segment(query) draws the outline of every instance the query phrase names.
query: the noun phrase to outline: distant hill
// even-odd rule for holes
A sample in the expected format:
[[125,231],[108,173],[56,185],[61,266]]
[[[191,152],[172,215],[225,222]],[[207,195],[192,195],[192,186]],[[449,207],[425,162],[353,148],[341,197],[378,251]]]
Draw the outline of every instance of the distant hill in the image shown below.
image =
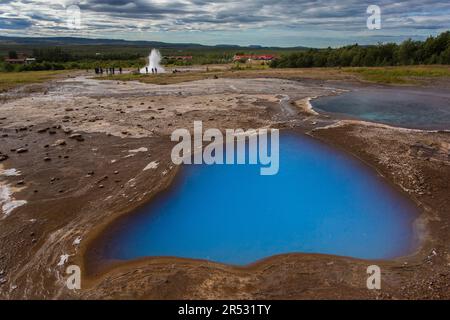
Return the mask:
[[257,45],[245,46],[223,44],[211,46],[192,43],[170,43],[155,41],[135,41],[111,39],[99,39],[70,37],[18,37],[0,36],[0,45],[3,46],[60,46],[83,46],[87,45],[104,46],[122,46],[145,47],[151,47],[177,49],[184,49],[188,48],[192,49],[211,48],[238,49],[253,49],[262,50],[267,49],[274,50],[278,49],[282,50],[297,49],[308,49],[305,47],[282,48],[276,47],[265,47]]
[[185,47],[202,46],[197,44],[170,44],[162,42],[154,41],[133,41],[110,39],[95,39],[87,38],[65,37],[14,37],[0,36],[0,44],[21,45],[36,45],[40,46],[45,45],[50,46],[62,46],[69,45],[73,46],[78,45],[117,45],[138,46],[142,46],[175,47]]

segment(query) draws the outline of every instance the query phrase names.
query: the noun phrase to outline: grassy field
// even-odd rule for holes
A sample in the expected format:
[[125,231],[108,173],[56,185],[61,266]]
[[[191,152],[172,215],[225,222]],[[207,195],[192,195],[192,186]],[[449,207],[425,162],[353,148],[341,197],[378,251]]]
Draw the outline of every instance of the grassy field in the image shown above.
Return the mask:
[[333,68],[309,69],[277,69],[259,68],[250,69],[248,68],[237,70],[230,67],[226,69],[219,69],[215,70],[211,67],[209,71],[193,71],[174,73],[168,73],[155,75],[135,74],[126,74],[110,76],[98,77],[95,79],[106,80],[137,81],[145,83],[149,83],[161,85],[174,84],[205,79],[222,78],[270,78],[293,79],[299,78],[322,79],[340,79],[353,77],[352,76]]
[[432,80],[440,78],[450,78],[450,66],[413,66],[391,67],[380,67],[368,68],[364,67],[356,68],[301,68],[285,69],[249,68],[237,70],[230,65],[229,67],[216,70],[202,71],[182,72],[174,74],[170,73],[155,75],[127,74],[96,78],[106,80],[139,81],[145,83],[160,84],[158,85],[174,84],[217,77],[222,78],[276,78],[297,80],[306,79],[335,80],[354,80],[365,81],[384,84],[402,84],[411,85],[425,83]]
[[0,92],[2,92],[24,84],[38,83],[42,82],[47,81],[67,72],[68,71],[31,71],[29,72],[7,72],[9,73],[4,72],[0,73]]
[[342,69],[344,72],[356,74],[364,80],[372,82],[387,84],[420,84],[421,82],[436,78],[450,78],[450,67],[448,66],[432,65],[434,66],[412,66],[390,67],[359,68],[346,68]]
[[[450,66],[418,66],[396,67],[354,68],[307,68],[285,69],[247,68],[239,70],[233,69],[233,65],[221,65],[216,68],[210,65],[208,71],[196,71],[160,74],[156,75],[126,74],[111,76],[98,77],[97,79],[108,80],[137,81],[161,85],[174,84],[205,79],[222,78],[276,78],[297,80],[306,79],[333,80],[356,80],[387,84],[418,84],[440,78],[450,78]],[[22,72],[0,73],[0,92],[13,88],[20,85],[42,82],[53,79],[68,72],[66,71],[33,71],[29,72]]]

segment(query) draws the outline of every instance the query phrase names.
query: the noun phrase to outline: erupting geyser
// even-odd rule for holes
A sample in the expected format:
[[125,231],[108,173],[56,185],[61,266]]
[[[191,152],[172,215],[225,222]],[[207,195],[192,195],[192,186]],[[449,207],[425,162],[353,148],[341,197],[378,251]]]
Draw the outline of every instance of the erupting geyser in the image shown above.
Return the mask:
[[160,65],[160,62],[162,58],[160,52],[156,49],[152,49],[150,54],[149,55],[148,60],[148,64],[144,67],[140,69],[140,73],[142,74],[146,74],[146,73],[150,74],[155,73],[165,73],[165,69]]

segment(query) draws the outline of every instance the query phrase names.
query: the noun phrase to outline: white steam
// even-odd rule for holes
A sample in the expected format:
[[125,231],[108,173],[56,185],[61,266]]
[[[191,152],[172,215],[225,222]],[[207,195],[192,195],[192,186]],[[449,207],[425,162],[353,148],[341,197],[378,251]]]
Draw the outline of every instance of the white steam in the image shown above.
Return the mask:
[[156,49],[152,49],[150,54],[149,55],[148,59],[148,63],[145,67],[140,69],[140,73],[142,74],[146,74],[146,73],[150,74],[157,73],[165,73],[165,69],[160,65],[160,63],[162,59],[160,52]]

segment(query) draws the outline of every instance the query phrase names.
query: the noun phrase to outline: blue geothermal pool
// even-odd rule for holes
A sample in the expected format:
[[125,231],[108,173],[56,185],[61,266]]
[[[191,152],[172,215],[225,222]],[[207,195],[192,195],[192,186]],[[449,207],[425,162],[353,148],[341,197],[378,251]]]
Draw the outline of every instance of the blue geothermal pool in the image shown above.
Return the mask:
[[107,244],[102,250],[102,258],[108,260],[124,260],[150,256],[171,256],[209,260],[236,265],[245,265],[272,255],[297,252],[330,254],[372,259],[391,258],[411,253],[417,247],[417,240],[412,227],[419,210],[401,193],[390,185],[373,170],[354,158],[305,136],[292,133],[281,133],[280,138],[280,150],[279,171],[275,176],[260,176],[260,167],[256,165],[184,165],[170,189],[158,195],[146,206],[118,222],[107,231]]
[[374,88],[358,89],[336,96],[321,97],[311,102],[314,108],[320,111],[324,111],[339,114],[344,114],[358,119],[371,121],[409,128],[436,130],[450,130],[450,93],[441,90],[400,88],[396,87],[394,88]]

